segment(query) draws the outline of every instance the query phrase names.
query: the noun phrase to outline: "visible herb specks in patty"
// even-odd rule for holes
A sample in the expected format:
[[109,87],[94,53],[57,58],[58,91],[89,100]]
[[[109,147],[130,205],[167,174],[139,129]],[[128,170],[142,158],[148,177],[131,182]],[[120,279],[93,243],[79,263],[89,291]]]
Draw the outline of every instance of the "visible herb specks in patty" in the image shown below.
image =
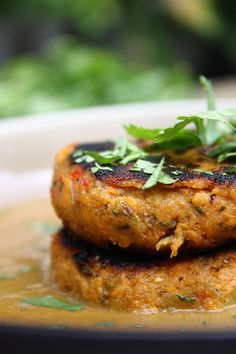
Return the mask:
[[200,214],[204,216],[206,215],[206,213],[203,208],[199,207],[194,207],[196,211]]
[[174,294],[183,302],[190,304],[194,304],[196,302],[197,298],[192,296],[191,297],[182,295],[183,294],[178,293]]

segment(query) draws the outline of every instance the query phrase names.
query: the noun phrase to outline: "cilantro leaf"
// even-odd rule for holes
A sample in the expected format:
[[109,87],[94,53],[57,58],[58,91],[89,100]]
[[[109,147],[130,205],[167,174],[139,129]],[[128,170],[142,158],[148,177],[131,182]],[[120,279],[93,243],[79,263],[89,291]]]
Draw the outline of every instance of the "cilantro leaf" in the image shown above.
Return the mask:
[[146,155],[148,154],[141,150],[139,151],[134,151],[132,152],[127,156],[120,161],[121,166],[122,165],[125,165],[140,158],[148,156]]
[[[151,175],[141,189],[147,189],[153,187],[158,183],[171,184],[177,181],[163,171],[165,158],[163,157],[158,165],[143,159],[149,156],[153,156],[154,150],[183,149],[200,146],[214,146],[207,156],[216,157],[219,163],[225,160],[236,156],[236,141],[228,141],[236,131],[236,125],[229,123],[230,119],[236,118],[236,109],[230,109],[216,110],[215,99],[211,82],[206,77],[200,76],[200,82],[204,90],[207,94],[207,103],[208,111],[192,115],[187,115],[179,116],[176,123],[171,127],[164,129],[150,129],[137,126],[133,124],[127,125],[125,127],[126,132],[137,139],[152,141],[152,145],[149,144],[143,148],[129,142],[125,139],[121,139],[116,142],[112,150],[99,152],[76,150],[73,155],[74,162],[79,163],[84,162],[91,163],[90,168],[91,172],[95,173],[101,170],[114,171],[110,166],[126,165],[134,161],[134,165],[129,170],[142,172]],[[199,170],[195,169],[195,171],[212,175],[212,171]],[[173,171],[172,174],[178,176],[182,171]]]
[[[185,122],[185,126],[191,123],[194,123],[196,127],[196,132],[198,137],[203,145],[211,145],[215,143],[222,135],[229,134],[236,131],[236,128],[226,119],[236,117],[236,109],[231,109],[225,110],[223,110],[202,112],[198,114],[191,116],[181,116],[176,119],[184,121]],[[214,124],[209,125],[209,121],[212,121]]]
[[184,129],[181,131],[177,132],[175,136],[173,136],[170,140],[162,142],[163,143],[154,144],[153,148],[157,148],[161,150],[173,149],[177,150],[178,149],[184,149],[192,147],[198,146],[202,143],[201,142],[196,134],[197,133],[189,129]]
[[235,141],[223,143],[223,144],[217,147],[208,153],[208,156],[213,157],[214,157],[218,156],[217,161],[220,163],[229,158],[232,157],[236,156],[235,152],[236,148],[236,139]]
[[98,322],[97,321],[96,326],[101,327],[116,327],[116,324],[114,322],[108,321],[100,321],[102,322]]
[[34,222],[31,225],[32,230],[41,234],[47,235],[51,235],[55,233],[58,229],[59,227],[60,226],[55,224],[44,222],[36,222],[38,221]]
[[101,153],[90,151],[84,151],[84,155],[92,157],[98,164],[103,165],[107,164],[111,164],[119,160],[121,156],[113,154],[113,152],[111,151],[106,151],[106,153],[102,152]]
[[[221,137],[236,131],[235,127],[229,123],[228,119],[236,118],[236,109],[231,109],[215,110],[215,100],[211,82],[203,76],[200,77],[200,82],[203,88],[207,92],[208,98],[208,111],[189,116],[181,116],[176,119],[182,122],[177,122],[174,126],[164,129],[150,129],[139,127],[132,125],[124,126],[128,134],[137,138],[145,140],[146,139],[153,140],[156,146],[159,145],[159,148],[164,148],[169,149],[176,148],[178,145],[186,148],[191,146],[206,145],[212,145]],[[196,130],[185,129],[190,124],[194,124]]]
[[105,167],[100,165],[96,162],[94,167],[91,168],[91,172],[94,174],[100,170],[105,170],[113,172],[113,169],[109,167]]
[[143,171],[144,173],[151,174],[153,173],[157,166],[157,164],[152,163],[152,162],[140,159],[136,161],[133,168],[130,169],[133,171]]
[[197,297],[190,297],[182,295],[178,293],[174,294],[182,301],[186,303],[193,304],[195,303],[197,299],[195,298]]
[[228,169],[227,172],[228,173],[236,173],[236,167],[232,167]]
[[204,90],[206,91],[208,98],[208,110],[215,110],[216,108],[215,99],[213,90],[211,81],[206,78],[206,77],[201,75],[199,79],[201,85],[203,89]]
[[67,302],[62,301],[52,296],[46,296],[44,297],[26,298],[22,300],[22,303],[25,304],[35,306],[46,307],[58,309],[62,309],[68,311],[78,311],[86,307],[82,304],[74,304]]
[[154,170],[149,178],[142,187],[143,190],[148,189],[156,185],[158,182],[166,184],[170,184],[175,182],[176,181],[169,176],[163,173],[162,169],[163,169],[165,158],[163,157],[160,162]]
[[217,156],[224,153],[231,151],[232,149],[236,149],[236,141],[232,141],[234,142],[227,142],[219,146],[208,153],[208,156],[213,157]]
[[[204,145],[211,145],[217,141],[217,139],[223,135],[232,133],[236,129],[227,119],[236,117],[236,109],[224,109],[224,110],[201,112],[195,115],[189,116],[180,116],[176,119],[182,122],[177,122],[174,126],[164,129],[150,129],[138,127],[134,125],[125,126],[128,134],[140,139],[146,139],[153,140],[156,145],[162,144],[164,148],[169,149],[181,146],[181,143],[184,142],[184,147]],[[185,129],[189,124],[194,124],[196,129],[195,130]]]
[[129,125],[125,125],[124,127],[128,135],[132,136],[138,139],[149,140],[154,140],[157,135],[163,130],[161,129],[150,129],[136,126],[136,125],[131,124]]
[[228,152],[230,153],[225,153],[218,156],[217,161],[218,162],[220,163],[229,158],[236,156],[236,152]]

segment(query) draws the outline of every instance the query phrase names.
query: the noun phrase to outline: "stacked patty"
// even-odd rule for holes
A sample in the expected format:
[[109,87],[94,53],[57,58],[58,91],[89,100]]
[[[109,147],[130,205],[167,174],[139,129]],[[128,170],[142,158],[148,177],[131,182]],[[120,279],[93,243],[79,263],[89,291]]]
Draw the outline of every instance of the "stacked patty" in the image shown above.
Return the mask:
[[[172,151],[164,151],[168,175],[177,180],[172,185],[159,184],[145,191],[142,187],[149,177],[143,172],[132,171],[132,162],[123,166],[115,166],[110,169],[101,169],[94,173],[90,172],[93,162],[76,163],[72,155],[78,149],[101,152],[114,147],[111,142],[95,144],[70,145],[57,154],[51,192],[52,201],[57,214],[63,222],[64,228],[54,238],[52,244],[52,267],[54,275],[60,287],[93,304],[99,304],[116,309],[129,310],[191,309],[219,309],[233,303],[236,283],[235,274],[235,265],[236,251],[228,244],[236,238],[236,175],[228,172],[229,164],[217,164],[215,160],[210,158],[200,149],[189,149],[184,153],[179,154]],[[152,155],[152,162],[159,162],[159,156]],[[212,250],[220,245],[225,245],[219,250]]]

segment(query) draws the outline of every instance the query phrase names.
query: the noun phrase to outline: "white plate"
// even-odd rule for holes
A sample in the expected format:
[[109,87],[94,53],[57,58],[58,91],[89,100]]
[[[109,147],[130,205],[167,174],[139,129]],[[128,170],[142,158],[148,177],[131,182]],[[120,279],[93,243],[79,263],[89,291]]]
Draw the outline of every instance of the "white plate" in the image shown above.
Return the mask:
[[[4,207],[19,201],[47,195],[49,187],[54,156],[57,150],[66,145],[75,142],[100,141],[124,136],[125,132],[121,125],[131,123],[148,127],[165,127],[173,123],[177,116],[185,114],[191,114],[205,110],[206,104],[206,100],[179,100],[177,101],[168,101],[157,103],[151,103],[105,106],[31,116],[20,118],[14,118],[0,122],[0,207]],[[218,108],[231,108],[236,106],[236,99],[222,99],[218,101]]]

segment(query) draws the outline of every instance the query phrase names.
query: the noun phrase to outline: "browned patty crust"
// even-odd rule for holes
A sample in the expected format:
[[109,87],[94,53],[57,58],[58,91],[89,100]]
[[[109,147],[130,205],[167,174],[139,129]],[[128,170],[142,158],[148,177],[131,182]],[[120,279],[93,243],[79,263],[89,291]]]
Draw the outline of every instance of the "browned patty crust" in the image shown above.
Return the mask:
[[[57,214],[62,220],[65,226],[72,230],[76,237],[83,238],[98,245],[106,246],[110,243],[118,245],[123,248],[130,247],[152,252],[168,250],[172,257],[177,255],[179,249],[206,249],[215,247],[224,243],[228,240],[236,238],[236,174],[227,172],[232,165],[228,164],[217,164],[215,160],[205,156],[203,150],[191,149],[183,153],[166,152],[166,170],[172,177],[176,179],[175,170],[181,170],[181,174],[177,175],[178,181],[171,185],[158,184],[150,189],[142,191],[141,187],[150,176],[144,173],[130,171],[132,164],[114,167],[112,171],[99,171],[94,175],[90,170],[91,164],[75,164],[72,158],[72,154],[76,148],[74,144],[60,151],[56,158],[54,176],[51,189],[52,202]],[[81,149],[103,151],[112,145],[108,144],[99,144],[81,145]]]
[[119,310],[143,312],[142,311],[172,310],[179,309],[214,310],[218,310],[235,303],[236,289],[236,249],[232,248],[191,256],[180,256],[173,260],[168,257],[153,257],[135,254],[132,250],[126,251],[114,246],[110,249],[100,249],[84,242],[75,242],[67,230],[62,230],[52,239],[51,254],[51,261],[53,274],[60,288],[89,303]]

